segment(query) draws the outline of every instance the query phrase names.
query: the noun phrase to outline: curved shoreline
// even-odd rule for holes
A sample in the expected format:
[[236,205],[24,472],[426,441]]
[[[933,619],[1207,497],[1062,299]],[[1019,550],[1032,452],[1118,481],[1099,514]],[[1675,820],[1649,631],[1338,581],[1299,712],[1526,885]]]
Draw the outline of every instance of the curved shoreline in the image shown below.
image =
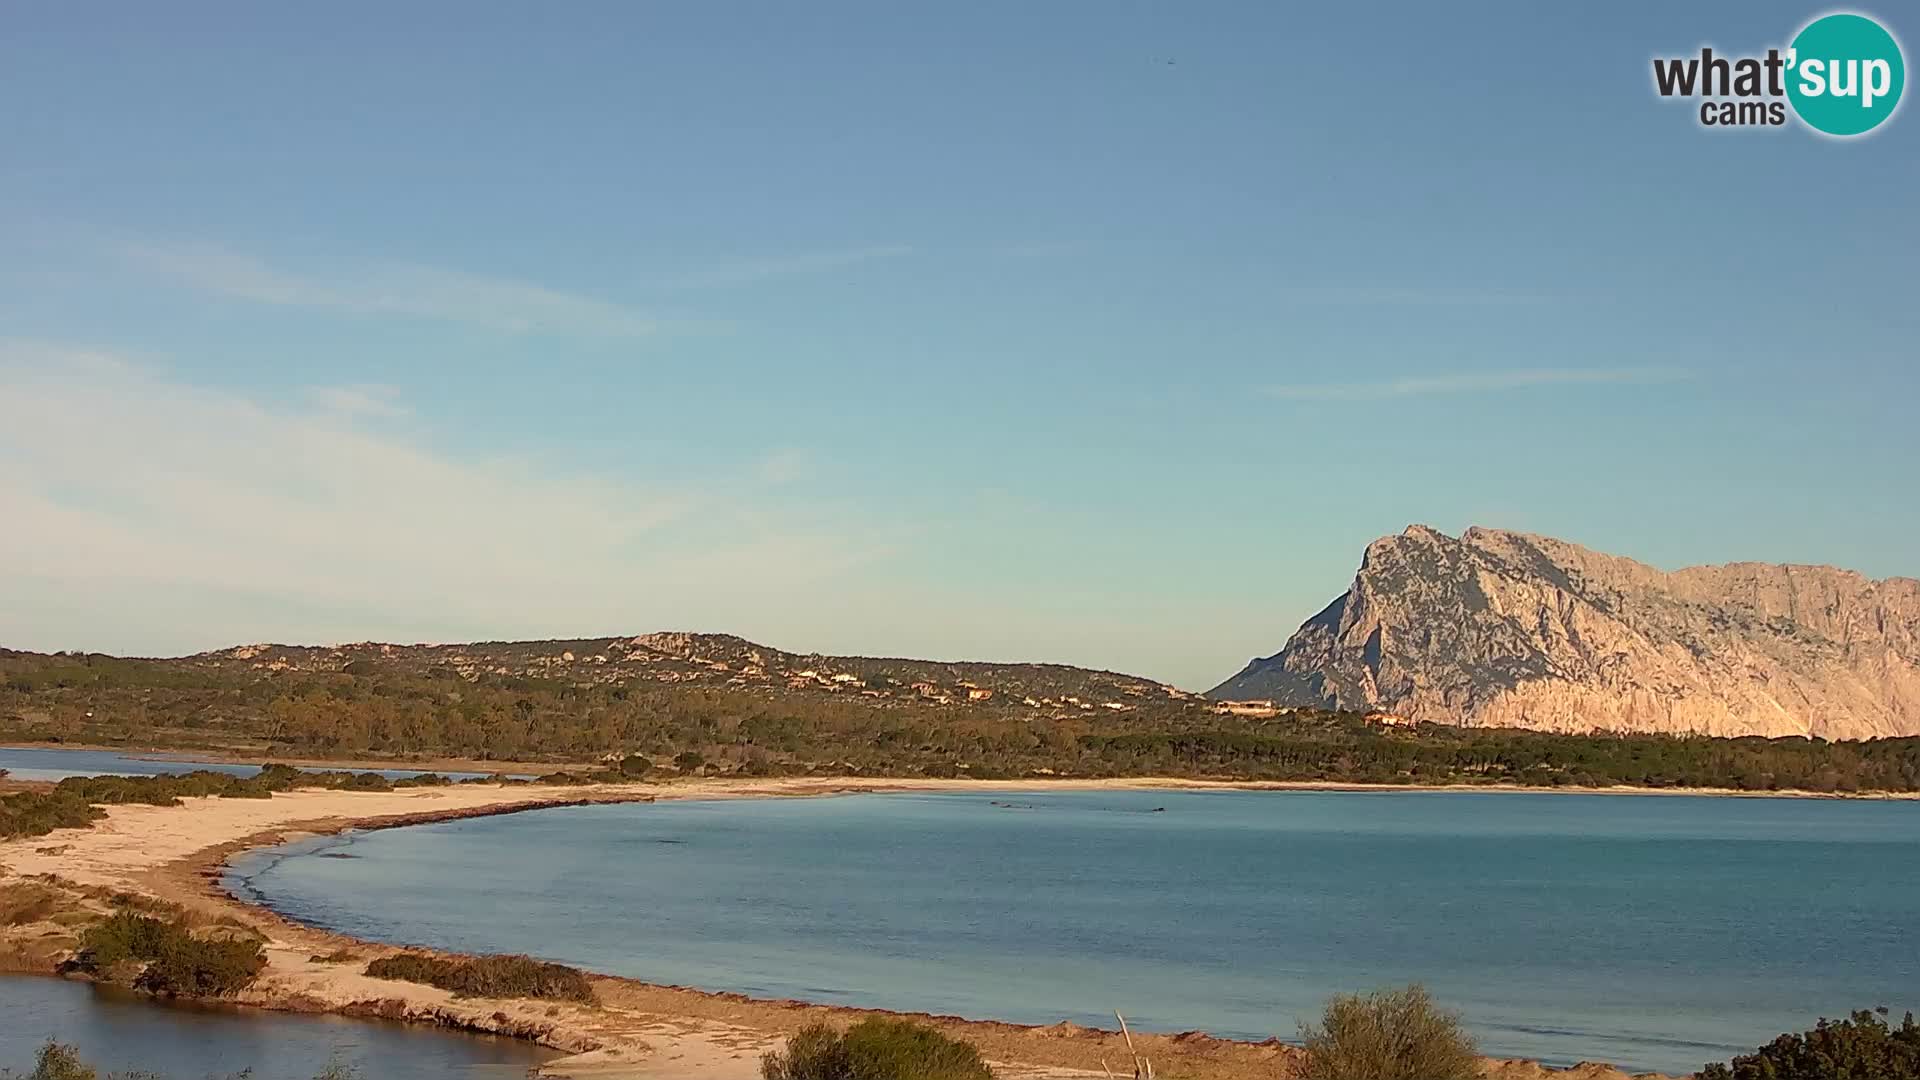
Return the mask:
[[[855,779],[839,777],[606,785],[572,788],[471,785],[380,793],[292,791],[263,801],[204,799],[187,808],[113,807],[96,827],[0,844],[0,861],[19,874],[52,873],[81,885],[131,891],[244,923],[265,935],[269,965],[255,986],[228,1001],[265,1009],[399,1019],[528,1039],[571,1055],[544,1066],[544,1075],[619,1078],[669,1075],[707,1080],[748,1080],[757,1075],[758,1057],[799,1026],[823,1018],[849,1019],[876,1014],[912,1016],[977,1043],[1006,1077],[1101,1077],[1104,1062],[1127,1059],[1118,1033],[1061,1024],[1037,1026],[763,999],[590,974],[601,1003],[593,1007],[525,1000],[460,999],[430,986],[370,979],[361,974],[367,960],[404,951],[456,956],[442,949],[383,946],[308,926],[229,893],[222,879],[235,855],[308,837],[582,805],[702,798],[811,797],[881,791],[1000,791],[1125,789],[1407,791],[1406,786],[1286,785],[1148,779],[1124,781],[1006,781]],[[1300,1052],[1276,1040],[1242,1042],[1193,1033],[1135,1036],[1162,1073],[1171,1068],[1195,1080],[1247,1080],[1290,1076]],[[1489,1061],[1488,1076],[1500,1080],[1624,1080],[1628,1073],[1598,1064],[1558,1070],[1529,1061]],[[206,824],[211,815],[226,819],[165,844],[141,843],[164,825]],[[326,963],[323,956],[349,954],[353,963]]]

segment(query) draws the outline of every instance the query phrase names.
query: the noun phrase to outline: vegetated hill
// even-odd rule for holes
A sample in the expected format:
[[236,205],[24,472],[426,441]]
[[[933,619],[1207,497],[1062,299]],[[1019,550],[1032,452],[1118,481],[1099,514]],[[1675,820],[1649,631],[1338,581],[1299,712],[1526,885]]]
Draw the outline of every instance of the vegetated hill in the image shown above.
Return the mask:
[[1920,734],[1920,581],[1897,577],[1879,581],[1832,567],[1743,563],[1666,571],[1547,537],[1475,527],[1456,539],[1419,524],[1369,544],[1350,590],[1301,626],[1279,654],[1252,662],[1210,693],[1219,699],[1260,699],[1341,709],[1380,709],[1421,721],[1559,731],[1662,732],[1858,739]]
[[632,638],[429,646],[247,646],[177,659],[124,659],[96,654],[0,652],[0,739],[233,751],[253,758],[418,759],[439,757],[584,765],[619,759],[622,772],[1012,777],[1143,775],[1366,783],[1723,786],[1754,790],[1914,790],[1920,787],[1920,738],[1863,743],[1569,735],[1395,723],[1354,713],[1218,703],[1131,676],[1050,665],[964,664],[790,654],[724,635],[658,634]]
[[242,646],[159,663],[253,671],[269,676],[284,672],[453,674],[470,681],[482,676],[563,679],[583,685],[627,686],[645,682],[743,689],[780,689],[870,699],[873,703],[908,702],[981,707],[1014,704],[1031,709],[1131,711],[1147,704],[1199,704],[1201,696],[1135,676],[1055,664],[956,662],[791,653],[726,634],[662,632],[624,638],[430,645],[352,644],[326,647],[270,645]]
[[333,646],[247,645],[179,658],[141,659],[70,653],[46,655],[0,649],[0,736],[349,756],[455,754],[498,761],[521,757],[573,762],[626,753],[669,753],[734,746],[751,759],[956,761],[958,746],[1004,739],[1030,748],[1084,732],[1203,727],[1216,718],[1202,696],[1138,677],[1061,665],[934,661],[789,653],[729,635],[655,632],[635,637],[432,645],[352,644]]

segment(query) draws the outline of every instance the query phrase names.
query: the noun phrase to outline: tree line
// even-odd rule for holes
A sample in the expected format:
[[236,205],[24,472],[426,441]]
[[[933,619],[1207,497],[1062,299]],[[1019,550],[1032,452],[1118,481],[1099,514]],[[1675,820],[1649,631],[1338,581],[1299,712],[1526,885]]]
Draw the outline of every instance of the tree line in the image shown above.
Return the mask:
[[983,777],[1164,775],[1258,780],[1414,784],[1619,785],[1839,792],[1920,790],[1920,738],[1861,741],[1551,733],[1437,726],[1383,729],[1354,714],[1307,710],[1271,718],[1221,717],[1194,703],[1135,699],[1127,711],[1055,712],[1007,702],[955,705],[786,690],[635,681],[612,684],[517,676],[460,677],[442,669],[277,673],[89,656],[0,653],[0,739],[225,750],[268,756],[403,760],[442,757],[574,765],[635,756],[688,772],[770,775],[798,772]]

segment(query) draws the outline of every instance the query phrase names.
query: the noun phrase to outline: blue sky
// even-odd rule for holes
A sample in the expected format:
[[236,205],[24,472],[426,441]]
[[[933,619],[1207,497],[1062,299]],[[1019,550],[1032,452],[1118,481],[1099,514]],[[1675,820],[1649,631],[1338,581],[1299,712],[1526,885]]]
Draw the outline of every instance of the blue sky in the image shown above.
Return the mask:
[[1346,585],[1366,541],[1414,522],[1541,531],[1669,567],[1746,559],[1834,563],[1879,576],[1920,574],[1914,422],[1920,330],[1920,129],[1909,107],[1870,138],[1832,142],[1800,129],[1711,133],[1650,89],[1649,57],[1780,45],[1817,10],[1793,5],[971,4],[434,4],[17,6],[0,38],[0,501],[0,644],[168,654],[255,640],[452,640],[712,629],[801,650],[1064,661],[1130,670],[1202,689],[1266,652]]

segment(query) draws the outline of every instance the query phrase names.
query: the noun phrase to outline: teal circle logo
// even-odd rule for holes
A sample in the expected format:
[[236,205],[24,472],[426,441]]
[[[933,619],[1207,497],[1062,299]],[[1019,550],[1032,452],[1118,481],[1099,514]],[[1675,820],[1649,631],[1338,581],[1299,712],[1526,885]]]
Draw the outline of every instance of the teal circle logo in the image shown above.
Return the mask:
[[1857,14],[1839,13],[1820,17],[1803,28],[1791,43],[1788,55],[1788,98],[1801,120],[1816,130],[1832,136],[1855,136],[1871,131],[1895,112],[1904,86],[1904,60],[1896,39],[1875,20]]

